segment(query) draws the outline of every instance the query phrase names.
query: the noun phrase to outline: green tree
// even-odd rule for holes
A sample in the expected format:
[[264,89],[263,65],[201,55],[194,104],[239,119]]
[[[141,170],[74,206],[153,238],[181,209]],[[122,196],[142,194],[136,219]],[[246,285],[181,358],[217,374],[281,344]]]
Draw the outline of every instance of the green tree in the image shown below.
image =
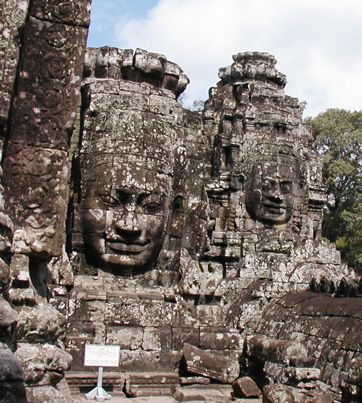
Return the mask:
[[307,118],[306,122],[311,125],[314,137],[313,146],[314,150],[321,155],[323,163],[323,173],[327,191],[328,201],[326,207],[323,231],[323,236],[335,243],[337,247],[341,252],[343,260],[362,274],[362,111],[349,111],[341,109],[328,109],[314,118]]

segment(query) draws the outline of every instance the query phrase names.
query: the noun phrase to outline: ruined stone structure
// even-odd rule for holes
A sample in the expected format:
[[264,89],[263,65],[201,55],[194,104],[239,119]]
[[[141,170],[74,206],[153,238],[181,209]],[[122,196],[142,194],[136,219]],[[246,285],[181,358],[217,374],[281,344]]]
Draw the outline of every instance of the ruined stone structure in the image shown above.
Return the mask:
[[162,55],[140,50],[106,48],[85,50],[90,5],[88,1],[2,1],[1,44],[3,75],[0,90],[1,144],[4,148],[0,209],[1,227],[0,258],[0,360],[0,401],[66,401],[60,392],[67,383],[74,393],[94,387],[96,368],[83,367],[85,343],[120,345],[120,368],[106,369],[105,382],[116,393],[132,396],[172,395],[180,401],[206,399],[213,401],[231,401],[231,394],[245,398],[262,398],[267,402],[358,402],[361,398],[361,280],[344,264],[334,246],[320,239],[325,198],[320,162],[310,149],[311,131],[302,121],[303,104],[284,93],[287,78],[275,69],[276,59],[267,53],[245,52],[233,56],[233,65],[220,69],[219,79],[200,113],[184,109],[176,100],[189,83],[181,68]]

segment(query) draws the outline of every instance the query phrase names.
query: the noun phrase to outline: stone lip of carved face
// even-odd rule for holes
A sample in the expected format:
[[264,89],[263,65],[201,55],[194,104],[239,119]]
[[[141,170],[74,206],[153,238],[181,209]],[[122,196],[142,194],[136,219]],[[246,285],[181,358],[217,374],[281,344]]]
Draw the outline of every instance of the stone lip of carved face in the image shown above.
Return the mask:
[[115,274],[130,275],[142,273],[152,268],[162,246],[168,214],[169,198],[163,194],[154,185],[154,190],[141,188],[136,185],[130,187],[122,178],[115,176],[114,185],[108,186],[93,182],[88,183],[86,194],[82,204],[82,226],[85,245],[85,253],[91,264],[110,270]]
[[252,176],[247,183],[246,188],[246,206],[247,210],[252,217],[267,224],[276,225],[280,225],[285,224],[290,221],[293,213],[294,201],[294,174],[291,166],[275,163],[271,163],[266,165],[259,164],[253,167],[253,171]]

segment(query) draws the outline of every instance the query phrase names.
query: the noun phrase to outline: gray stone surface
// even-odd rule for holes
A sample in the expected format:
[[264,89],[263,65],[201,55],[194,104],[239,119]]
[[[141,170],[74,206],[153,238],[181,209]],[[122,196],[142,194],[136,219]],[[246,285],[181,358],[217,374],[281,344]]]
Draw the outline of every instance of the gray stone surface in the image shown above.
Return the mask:
[[249,377],[244,377],[237,379],[233,384],[233,389],[236,396],[247,398],[256,398],[261,396],[262,394],[261,390],[259,388],[255,382]]
[[70,354],[51,344],[40,344],[18,343],[17,349],[15,355],[24,370],[26,384],[33,386],[37,386],[54,385],[62,379],[64,371],[66,371],[70,369],[72,358]]
[[175,395],[175,399],[180,402],[191,401],[217,402],[220,403],[226,402],[230,402],[232,398],[231,396],[232,392],[232,388],[229,386],[225,387],[224,385],[214,385],[213,389],[209,387],[196,386],[184,387],[176,390]]
[[1,150],[2,152],[2,145],[5,134],[7,122],[14,85],[19,56],[19,38],[20,31],[23,27],[27,13],[29,0],[1,0],[0,5],[1,14],[0,33],[0,69],[1,73],[0,82],[0,128]]
[[197,348],[186,343],[185,342],[183,350],[184,356],[186,363],[186,368],[188,372],[210,378],[218,381],[222,383],[232,383],[239,375],[240,369],[238,360],[233,361],[220,355],[213,354]]
[[263,391],[264,394],[263,399],[263,403],[280,403],[282,402],[295,403],[295,399],[293,393],[289,387],[284,385],[274,385],[266,386]]
[[24,383],[24,373],[22,367],[16,359],[12,351],[4,344],[0,342],[0,401],[8,403],[16,403],[14,402],[25,403],[26,401]]
[[57,403],[69,403],[65,399],[63,395],[55,388],[51,386],[38,386],[36,387],[28,387],[26,397],[27,395],[27,402],[30,403],[48,402]]

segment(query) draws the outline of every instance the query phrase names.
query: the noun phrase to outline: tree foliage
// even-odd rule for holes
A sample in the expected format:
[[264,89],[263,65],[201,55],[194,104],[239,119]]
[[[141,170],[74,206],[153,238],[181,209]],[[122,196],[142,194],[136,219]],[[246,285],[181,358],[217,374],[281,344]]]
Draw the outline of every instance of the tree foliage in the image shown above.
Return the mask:
[[326,208],[323,230],[323,236],[335,243],[337,247],[341,252],[343,260],[362,274],[362,111],[353,112],[341,109],[328,109],[314,118],[305,119],[312,127],[314,137],[313,146],[314,150],[321,155],[323,162],[323,172],[328,194],[328,200]]

